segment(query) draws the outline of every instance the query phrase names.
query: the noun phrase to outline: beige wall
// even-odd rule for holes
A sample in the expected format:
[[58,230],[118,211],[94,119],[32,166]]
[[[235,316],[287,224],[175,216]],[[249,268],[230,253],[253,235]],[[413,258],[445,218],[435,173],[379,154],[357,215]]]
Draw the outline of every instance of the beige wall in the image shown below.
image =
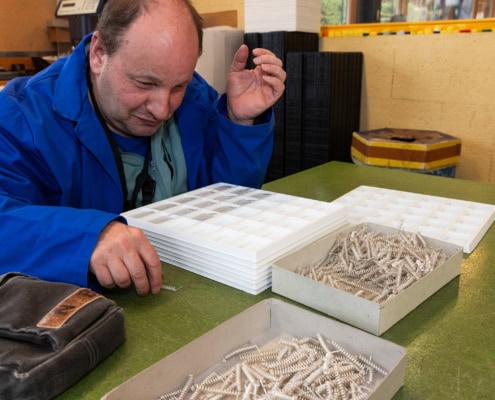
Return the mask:
[[325,38],[321,42],[321,51],[363,51],[365,64],[363,86],[361,130],[365,130],[386,127],[437,130],[456,136],[462,140],[462,153],[456,177],[486,182],[495,183],[495,34],[490,33],[462,34]]

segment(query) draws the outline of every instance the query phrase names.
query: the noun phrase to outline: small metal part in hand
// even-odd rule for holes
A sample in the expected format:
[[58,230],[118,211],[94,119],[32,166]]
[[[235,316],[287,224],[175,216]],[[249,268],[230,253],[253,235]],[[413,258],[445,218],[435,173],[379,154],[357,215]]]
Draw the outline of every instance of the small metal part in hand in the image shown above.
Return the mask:
[[182,287],[183,286],[177,287],[170,285],[163,284],[161,288],[162,290],[166,290],[175,292],[181,289]]

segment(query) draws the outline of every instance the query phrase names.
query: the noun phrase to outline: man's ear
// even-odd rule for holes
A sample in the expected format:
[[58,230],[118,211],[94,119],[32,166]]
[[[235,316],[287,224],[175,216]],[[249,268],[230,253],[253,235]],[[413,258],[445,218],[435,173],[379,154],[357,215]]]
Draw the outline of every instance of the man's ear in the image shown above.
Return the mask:
[[93,73],[98,74],[103,67],[107,54],[103,45],[102,44],[98,31],[95,31],[92,36],[90,46],[89,52],[89,56],[90,66]]

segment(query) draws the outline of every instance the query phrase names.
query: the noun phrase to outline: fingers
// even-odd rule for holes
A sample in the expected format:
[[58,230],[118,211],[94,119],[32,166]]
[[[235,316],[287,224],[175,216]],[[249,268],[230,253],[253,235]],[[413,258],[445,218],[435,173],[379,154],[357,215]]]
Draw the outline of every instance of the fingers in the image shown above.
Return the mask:
[[287,75],[285,70],[281,67],[282,63],[279,59],[270,54],[264,54],[264,55],[257,57],[257,62],[266,61],[258,65],[254,71],[255,75],[257,79],[263,81],[265,99],[267,102],[274,103],[283,93],[285,89],[284,83]]
[[112,275],[107,267],[103,265],[101,266],[97,266],[93,264],[95,263],[90,263],[90,265],[89,269],[97,278],[99,283],[102,287],[110,289],[115,287],[117,285],[116,284]]
[[260,68],[262,72],[261,76],[264,82],[271,86],[274,90],[274,93],[279,93],[283,92],[285,87],[283,83],[285,82],[287,74],[283,67],[282,61],[274,55],[271,51],[261,48],[257,48],[252,51],[255,56],[253,60],[254,64]]
[[[157,253],[155,249],[144,236],[142,233],[144,241],[140,248],[141,252],[142,261],[145,267],[146,275],[146,280],[149,284],[151,293],[156,294],[160,292],[163,280],[163,274],[160,260]],[[137,284],[133,279],[135,285]]]
[[274,78],[278,80],[282,83],[285,82],[287,76],[286,71],[277,65],[269,64],[261,64],[260,67],[263,72],[263,78],[273,77]]
[[133,284],[138,294],[143,295],[150,293],[158,293],[161,288],[163,278],[160,260],[155,250],[140,229],[130,227],[122,223],[114,221],[107,225],[100,235],[90,260],[89,270],[94,273],[102,287],[111,288],[116,286],[124,288]]
[[275,65],[281,68],[283,67],[283,63],[282,60],[275,56],[275,54],[270,51],[266,49],[260,48],[256,48],[252,50],[254,58],[253,57],[253,62],[255,65],[270,64]]
[[[266,49],[260,48],[255,48],[252,52],[254,57],[253,61],[255,65],[270,64],[278,66],[280,68],[282,68],[283,64],[281,60],[276,57],[274,53]],[[231,72],[239,72],[245,69],[246,63],[249,56],[249,48],[244,44],[239,47],[239,48],[235,54],[231,66]]]
[[239,72],[245,69],[246,64],[249,54],[249,50],[247,46],[243,44],[240,47],[235,54],[230,68],[231,72]]

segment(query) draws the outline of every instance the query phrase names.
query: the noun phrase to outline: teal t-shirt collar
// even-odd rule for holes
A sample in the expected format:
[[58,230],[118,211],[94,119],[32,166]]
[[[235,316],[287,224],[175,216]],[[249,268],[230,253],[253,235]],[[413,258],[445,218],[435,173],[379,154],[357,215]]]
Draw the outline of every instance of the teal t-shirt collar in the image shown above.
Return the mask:
[[[187,191],[187,169],[181,140],[179,130],[174,117],[173,117],[164,125],[151,137],[151,159],[149,167],[149,173],[156,183],[155,193],[152,201],[155,202]],[[139,154],[121,149],[121,153],[129,196],[133,192],[137,176],[142,170],[144,162],[144,157]],[[142,206],[142,196],[140,192],[137,199],[137,207]]]

